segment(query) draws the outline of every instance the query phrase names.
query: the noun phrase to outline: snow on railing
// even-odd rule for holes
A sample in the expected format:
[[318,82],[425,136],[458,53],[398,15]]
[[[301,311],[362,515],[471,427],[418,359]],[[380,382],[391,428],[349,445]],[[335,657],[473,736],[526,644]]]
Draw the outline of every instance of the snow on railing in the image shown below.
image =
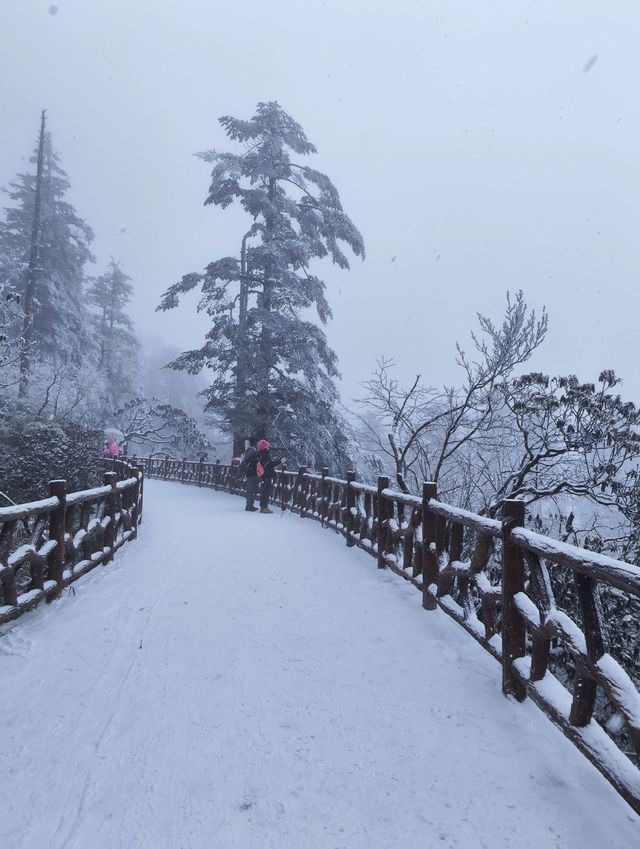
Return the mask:
[[143,470],[123,460],[104,460],[110,470],[104,474],[104,486],[67,494],[65,480],[51,481],[50,498],[0,509],[0,624],[13,620],[43,600],[49,601],[58,596],[63,589],[97,565],[109,562],[124,543],[136,537],[142,516]]
[[[326,468],[313,475],[303,466],[296,471],[279,469],[271,495],[272,503],[318,521],[344,535],[347,546],[358,546],[377,559],[378,568],[389,568],[420,590],[424,609],[440,609],[455,620],[501,663],[503,692],[521,701],[529,695],[606,777],[636,811],[640,811],[640,693],[628,673],[609,653],[599,601],[599,588],[603,586],[640,599],[640,568],[524,530],[525,509],[522,501],[504,501],[501,521],[482,516],[437,501],[437,484],[425,483],[420,497],[391,490],[389,478],[379,477],[377,487],[358,482],[350,471],[345,479],[330,477]],[[244,485],[236,465],[157,459],[141,461],[146,475],[241,493]],[[566,580],[576,581],[580,625],[556,606],[548,571],[548,563],[566,570]],[[549,671],[550,656],[563,649],[575,662],[575,676],[570,689]],[[598,693],[604,694],[619,721],[606,727],[593,718]]]

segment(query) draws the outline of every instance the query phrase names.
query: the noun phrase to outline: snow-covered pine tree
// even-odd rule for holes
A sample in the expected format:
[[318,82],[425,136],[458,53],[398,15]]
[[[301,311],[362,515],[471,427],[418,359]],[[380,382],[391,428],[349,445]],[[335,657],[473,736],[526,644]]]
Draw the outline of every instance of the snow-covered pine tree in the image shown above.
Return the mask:
[[[276,102],[258,103],[256,114],[248,121],[225,116],[219,120],[229,138],[243,147],[240,153],[210,151],[199,156],[214,165],[207,203],[226,208],[237,200],[252,221],[242,238],[239,255],[223,257],[210,263],[204,273],[191,273],[167,290],[158,309],[167,310],[177,306],[181,295],[201,285],[202,296],[198,308],[208,314],[213,322],[201,348],[183,353],[170,366],[196,373],[208,367],[215,375],[211,386],[206,390],[207,406],[234,436],[234,453],[242,449],[245,435],[270,434],[280,412],[291,407],[295,410],[304,404],[307,420],[312,409],[334,403],[337,395],[332,379],[338,375],[336,354],[329,348],[323,329],[308,319],[313,307],[323,325],[331,315],[323,282],[310,270],[313,261],[328,257],[341,268],[349,268],[343,245],[364,258],[363,238],[342,208],[339,195],[331,180],[324,174],[291,158],[317,153],[302,129]],[[297,442],[313,440],[313,434],[297,434]]]
[[[0,221],[0,255],[13,258],[6,283],[20,295],[25,308],[28,285],[32,285],[31,332],[37,356],[75,364],[79,363],[91,345],[88,317],[83,295],[84,265],[94,260],[89,247],[93,234],[91,229],[65,198],[69,188],[69,182],[52,147],[50,133],[45,133],[43,143],[40,212],[37,233],[37,261],[31,277],[28,273],[32,251],[37,174],[19,174],[6,190],[12,203],[5,211],[4,221]],[[35,165],[38,160],[38,146],[30,161]]]
[[108,269],[104,274],[92,280],[87,292],[88,303],[93,307],[92,313],[93,337],[97,347],[97,366],[103,380],[103,406],[105,415],[121,406],[136,393],[139,368],[139,346],[132,321],[125,311],[134,291],[129,278],[115,260],[111,259]]
[[29,258],[25,276],[24,311],[24,321],[23,328],[24,344],[21,351],[19,392],[20,398],[27,395],[31,369],[31,358],[33,343],[33,322],[35,287],[39,261],[41,227],[42,193],[46,130],[46,111],[42,110],[36,162],[37,162],[30,244]]

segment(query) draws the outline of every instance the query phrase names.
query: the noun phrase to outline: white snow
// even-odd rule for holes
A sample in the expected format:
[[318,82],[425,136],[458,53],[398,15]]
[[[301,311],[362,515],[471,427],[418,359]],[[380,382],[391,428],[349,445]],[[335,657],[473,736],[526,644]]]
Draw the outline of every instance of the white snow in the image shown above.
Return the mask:
[[557,631],[561,634],[563,639],[567,644],[569,649],[576,655],[587,655],[587,647],[585,637],[582,631],[576,623],[563,611],[553,607],[546,616],[545,622],[553,623]]
[[72,493],[66,496],[66,501],[67,505],[71,505],[81,503],[107,495],[111,493],[112,489],[108,484],[103,486],[97,487]]
[[120,481],[116,482],[116,487],[118,490],[122,490],[134,487],[137,481],[135,477],[133,477]]
[[16,549],[7,559],[8,566],[12,567],[24,560],[28,560],[30,555],[36,555],[40,557],[47,557],[49,553],[55,549],[57,544],[55,540],[47,540],[38,550],[33,544],[24,544]]
[[500,521],[476,514],[466,510],[441,502],[431,499],[429,502],[429,506],[432,511],[446,518],[451,519],[461,524],[470,526],[482,531],[482,532],[495,537],[499,537],[502,530],[502,525]]
[[245,514],[240,497],[148,479],[145,484],[145,518],[137,540],[125,546],[110,565],[94,570],[54,603],[24,616],[0,641],[3,722],[0,726],[0,846],[12,849],[332,849],[626,849],[640,842],[640,819],[530,700],[521,705],[501,696],[499,664],[442,611],[424,612],[420,593],[359,549],[347,549],[343,538],[300,516]]
[[363,482],[353,481],[351,485],[356,492],[373,494],[377,494],[377,487],[375,486],[364,483]]
[[640,696],[633,682],[627,673],[611,655],[605,653],[597,662],[597,667],[607,680],[621,708],[629,723],[636,731],[640,731]]
[[472,576],[476,586],[482,595],[491,595],[501,597],[501,584],[494,585],[490,581],[487,575],[483,572],[479,572]]
[[[640,792],[640,775],[629,759],[623,756],[615,744],[597,722],[591,721],[586,727],[572,729],[574,733],[580,738],[583,745],[587,748],[602,762],[607,763],[610,772],[616,775],[619,781],[629,787],[634,787],[636,793]],[[529,686],[551,706],[568,722],[572,703],[572,695],[554,675],[548,671],[540,681],[530,682]],[[515,660],[514,665],[522,677],[527,679],[530,677],[531,657],[523,657]],[[639,834],[630,845],[637,846]]]
[[517,608],[530,625],[537,627],[541,624],[541,617],[540,612],[535,604],[525,592],[518,592],[512,597]]
[[422,507],[422,499],[421,497],[405,493],[389,488],[384,488],[381,493],[384,498],[396,501],[405,505],[415,507]]
[[18,596],[18,607],[25,605],[32,601],[43,593],[43,590],[37,589],[33,589]]
[[30,544],[23,544],[16,549],[7,559],[8,566],[12,567],[16,564],[26,559],[31,554],[35,554],[36,552],[35,546]]
[[4,507],[0,507],[0,523],[3,523],[22,518],[28,514],[34,514],[46,512],[59,506],[59,500],[55,495],[51,497],[31,502]]
[[73,539],[73,545],[75,549],[78,549],[84,538],[88,535],[86,530],[84,528],[80,528],[74,536]]
[[602,568],[612,575],[618,575],[624,583],[623,589],[631,591],[635,587],[635,594],[640,596],[640,567],[610,557],[605,555],[565,543],[523,528],[514,528],[511,533],[512,538],[526,547],[539,552],[552,559],[556,556],[564,557],[577,564],[591,565]]

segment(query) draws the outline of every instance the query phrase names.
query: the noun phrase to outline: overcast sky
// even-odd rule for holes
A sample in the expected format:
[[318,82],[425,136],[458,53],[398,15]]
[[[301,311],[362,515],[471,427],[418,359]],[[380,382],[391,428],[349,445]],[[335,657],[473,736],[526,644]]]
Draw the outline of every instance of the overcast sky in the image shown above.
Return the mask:
[[640,401],[640,376],[637,369],[640,248],[640,119],[637,94],[640,28],[640,3],[611,0],[559,3],[555,0],[395,0],[391,2],[284,0],[57,0],[0,0],[0,185],[25,168],[36,138],[39,110],[47,107],[54,143],[72,183],[71,201],[96,231],[95,252],[103,265],[111,254],[122,262],[137,287],[133,315],[141,332],[188,348],[200,345],[203,321],[195,316],[195,299],[166,315],[152,311],[167,286],[219,256],[236,252],[245,226],[237,213],[202,206],[208,186],[208,166],[191,156],[196,151],[227,145],[216,118],[225,114],[250,118],[257,101],[276,99],[300,123],[320,152],[311,164],[331,175],[368,248],[366,261],[354,260],[350,273],[324,266],[334,317],[327,334],[341,361],[343,398],[348,402],[381,354],[395,358],[402,376],[421,372],[429,383],[455,380],[455,339],[465,340],[478,310],[500,317],[505,290],[523,288],[530,305],[549,308],[550,336],[531,367],[593,379],[602,368],[614,368],[624,379],[624,395]]

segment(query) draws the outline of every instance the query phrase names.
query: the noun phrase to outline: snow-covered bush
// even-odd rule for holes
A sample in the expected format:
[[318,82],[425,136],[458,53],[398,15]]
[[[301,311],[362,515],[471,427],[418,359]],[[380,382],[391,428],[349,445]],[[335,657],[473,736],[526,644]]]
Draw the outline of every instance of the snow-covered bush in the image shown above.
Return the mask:
[[37,417],[29,406],[0,404],[0,491],[17,503],[47,497],[49,490],[49,480],[66,478],[69,492],[97,485],[101,479],[101,458],[103,435],[101,431],[87,429],[74,422],[53,422]]

